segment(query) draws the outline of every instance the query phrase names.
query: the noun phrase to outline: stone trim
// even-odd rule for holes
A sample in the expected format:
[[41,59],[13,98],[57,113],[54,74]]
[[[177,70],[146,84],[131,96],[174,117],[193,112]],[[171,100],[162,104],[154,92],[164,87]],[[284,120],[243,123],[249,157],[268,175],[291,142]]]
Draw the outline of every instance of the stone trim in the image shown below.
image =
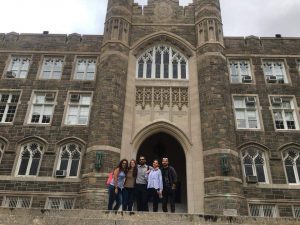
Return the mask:
[[277,205],[286,204],[290,205],[291,204],[295,204],[299,205],[299,201],[295,200],[283,199],[267,199],[269,200],[263,199],[251,199],[247,198],[247,203],[250,204],[248,203],[252,204],[250,203],[256,204],[261,203],[265,204],[266,203],[276,204]]
[[77,183],[81,182],[81,179],[79,178],[64,178],[46,177],[42,177],[34,176],[36,177],[15,176],[0,176],[0,180],[11,181],[22,181],[26,182],[30,181],[37,182],[53,182],[70,183]]
[[211,194],[207,195],[207,194],[203,197],[206,198],[216,198],[223,197],[227,198],[229,197],[236,198],[240,198],[245,199],[247,198],[243,196],[238,194]]
[[204,156],[206,156],[218,154],[230,154],[234,156],[239,157],[239,153],[233,150],[229,149],[221,149],[217,148],[215,149],[205,150],[203,153]]
[[[259,188],[264,189],[281,189],[296,190],[300,190],[300,185],[298,184],[294,185],[288,184],[258,184],[254,186],[256,187],[254,188],[261,189]],[[245,183],[243,186],[244,187],[253,187],[253,185],[249,185]]]
[[86,153],[88,153],[94,151],[108,151],[118,153],[122,152],[121,151],[120,149],[115,147],[103,145],[95,145],[97,146],[92,146],[88,148],[87,147]]
[[[58,55],[62,54],[71,55],[75,54],[76,56],[78,53],[78,51],[36,51],[28,50],[30,51],[18,50],[0,50],[0,53],[4,53],[19,54],[28,54],[26,55],[34,54],[38,54],[36,53],[48,55],[49,54],[54,55]],[[80,52],[80,55],[102,55],[98,53],[100,52]]]
[[300,55],[278,55],[274,54],[276,55],[260,54],[225,54],[227,58],[228,57],[255,57],[272,58],[299,58],[300,56]]
[[244,182],[239,178],[234,177],[218,176],[214,176],[216,177],[212,177],[206,178],[205,177],[204,182],[222,181],[231,182],[237,182],[242,184]]

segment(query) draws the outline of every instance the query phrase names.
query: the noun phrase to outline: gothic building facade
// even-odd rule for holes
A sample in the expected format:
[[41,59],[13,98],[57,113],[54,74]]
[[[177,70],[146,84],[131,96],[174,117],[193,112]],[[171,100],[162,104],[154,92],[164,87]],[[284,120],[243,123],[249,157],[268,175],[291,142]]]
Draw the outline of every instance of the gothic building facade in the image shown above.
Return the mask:
[[192,4],[184,7],[179,5],[179,0],[149,0],[144,8],[131,0],[108,0],[104,35],[56,35],[45,32],[41,34],[0,34],[0,201],[2,207],[62,209],[78,208],[107,209],[107,192],[105,182],[108,174],[121,158],[131,159],[144,154],[150,163],[154,158],[168,157],[178,173],[177,202],[186,206],[187,213],[225,214],[276,217],[300,217],[300,119],[299,115],[300,95],[300,38],[284,38],[279,35],[273,38],[243,37],[224,37],[219,0],[194,0]]

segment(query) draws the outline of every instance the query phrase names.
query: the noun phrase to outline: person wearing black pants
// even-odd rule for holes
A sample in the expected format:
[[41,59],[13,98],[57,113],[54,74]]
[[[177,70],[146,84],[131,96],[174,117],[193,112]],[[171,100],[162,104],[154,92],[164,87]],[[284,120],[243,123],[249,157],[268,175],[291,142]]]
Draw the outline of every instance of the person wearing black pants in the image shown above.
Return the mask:
[[163,212],[168,212],[168,206],[167,208],[168,200],[170,200],[171,212],[172,213],[176,212],[175,211],[175,195],[176,191],[177,175],[175,170],[173,167],[169,166],[169,163],[168,158],[163,158],[162,160],[162,164],[163,166],[161,170],[162,171],[163,185],[163,191],[162,196],[163,194],[162,206]]

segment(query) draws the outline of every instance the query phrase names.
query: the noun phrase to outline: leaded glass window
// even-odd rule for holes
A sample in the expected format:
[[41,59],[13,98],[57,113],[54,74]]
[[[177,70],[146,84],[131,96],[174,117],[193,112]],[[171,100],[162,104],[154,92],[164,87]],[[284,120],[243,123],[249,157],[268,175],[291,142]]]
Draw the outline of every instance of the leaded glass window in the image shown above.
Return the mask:
[[231,79],[231,83],[251,83],[252,81],[252,76],[251,72],[250,61],[248,60],[229,60],[230,75]]
[[79,171],[80,169],[80,165],[82,150],[80,145],[73,143],[69,143],[71,144],[67,144],[61,147],[60,151],[59,160],[57,166],[57,170],[65,170],[66,172],[66,177],[78,177]]
[[261,151],[253,147],[250,148],[242,152],[242,161],[244,173],[245,176],[256,176],[259,183],[268,183],[268,176],[267,172],[266,163],[264,152]]
[[19,93],[8,93],[2,92],[4,93],[0,93],[0,123],[12,123],[14,119],[19,101],[20,95]]
[[159,45],[151,48],[146,51],[137,61],[137,78],[142,79],[168,79],[183,80],[188,79],[188,69],[187,58],[177,50],[169,46],[165,45]]
[[284,60],[263,60],[263,69],[265,77],[268,83],[288,83]]
[[29,57],[25,56],[13,56],[11,59],[8,69],[6,73],[6,78],[21,78],[25,79],[27,76],[29,70],[30,62],[31,61]]
[[284,159],[283,157],[285,169],[288,183],[291,184],[299,184],[300,182],[300,176],[299,178],[300,172],[300,152],[298,149],[292,148],[288,150],[287,150],[283,153]]
[[36,176],[38,173],[38,171],[41,160],[43,148],[41,145],[35,142],[31,142],[22,146],[18,162],[17,170],[16,175],[19,176]]
[[94,80],[96,71],[96,59],[88,58],[78,58],[76,64],[76,66],[74,78],[76,80]]
[[41,74],[41,79],[61,79],[62,72],[64,61],[65,60],[61,57],[45,57],[43,61],[43,64]]

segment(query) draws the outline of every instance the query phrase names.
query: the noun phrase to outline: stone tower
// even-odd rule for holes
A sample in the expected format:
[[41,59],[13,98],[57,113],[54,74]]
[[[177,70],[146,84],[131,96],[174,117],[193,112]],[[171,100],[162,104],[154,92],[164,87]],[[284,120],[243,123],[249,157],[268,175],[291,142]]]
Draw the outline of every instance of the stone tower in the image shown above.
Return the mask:
[[[106,204],[101,201],[106,200],[105,184],[106,176],[105,172],[109,172],[117,165],[120,158],[120,150],[125,98],[128,63],[129,43],[129,35],[131,23],[131,17],[133,0],[108,0],[107,12],[105,25],[104,38],[101,50],[101,54],[97,71],[96,86],[94,94],[94,100],[93,111],[91,115],[91,119],[90,132],[86,157],[84,164],[84,171],[87,176],[83,178],[82,185],[82,191],[84,194],[83,201],[87,208],[105,208]],[[100,165],[95,166],[95,159],[100,158]],[[102,197],[95,197],[97,193]],[[95,187],[98,187],[95,192]]]
[[242,185],[239,159],[235,141],[235,130],[231,105],[230,86],[228,75],[228,70],[226,57],[224,53],[222,20],[221,17],[220,4],[219,0],[194,0],[195,10],[195,21],[197,36],[197,58],[200,105],[201,126],[202,134],[204,157],[205,191],[204,208],[206,213],[219,214],[223,214],[223,210],[236,209],[238,214],[245,213],[245,207],[242,196]]

